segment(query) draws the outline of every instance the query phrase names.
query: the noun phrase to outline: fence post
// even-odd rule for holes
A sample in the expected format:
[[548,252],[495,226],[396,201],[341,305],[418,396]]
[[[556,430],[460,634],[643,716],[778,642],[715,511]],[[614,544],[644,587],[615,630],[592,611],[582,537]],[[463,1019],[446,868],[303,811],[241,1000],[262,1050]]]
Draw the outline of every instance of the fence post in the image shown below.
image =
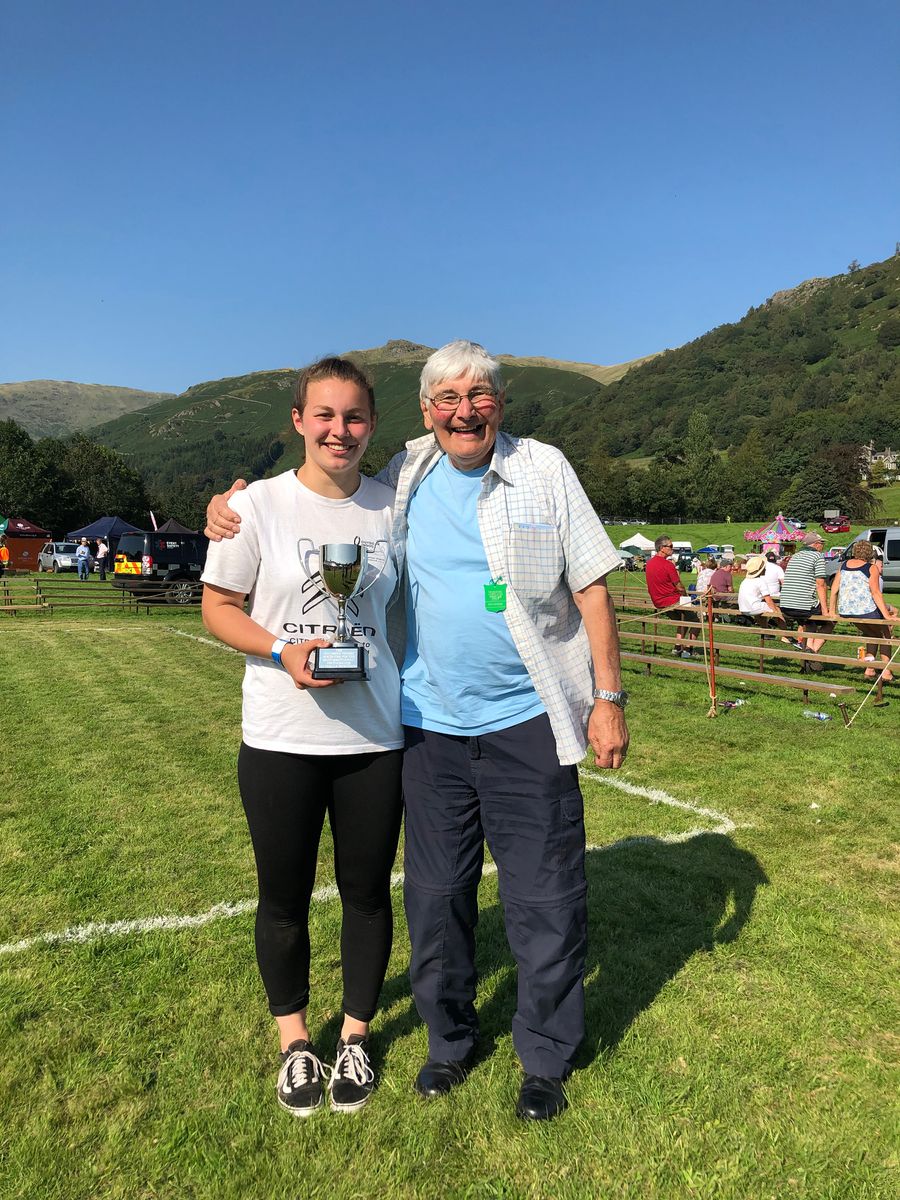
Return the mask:
[[706,601],[707,609],[707,622],[710,677],[710,694],[712,706],[712,715],[716,715],[717,705],[716,677],[715,668],[715,650],[713,624],[713,599],[711,594],[707,593]]

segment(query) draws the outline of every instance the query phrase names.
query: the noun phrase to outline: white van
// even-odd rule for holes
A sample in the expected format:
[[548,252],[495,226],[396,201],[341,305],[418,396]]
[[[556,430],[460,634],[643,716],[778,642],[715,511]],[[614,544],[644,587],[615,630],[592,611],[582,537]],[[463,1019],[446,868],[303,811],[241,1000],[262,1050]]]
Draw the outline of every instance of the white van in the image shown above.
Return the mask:
[[[882,583],[884,592],[900,591],[900,526],[872,527],[861,532],[856,540],[867,540],[880,549],[883,555],[882,568]],[[825,578],[829,581],[833,578],[843,561],[849,558],[853,542],[843,550],[840,557],[827,558],[825,565]]]

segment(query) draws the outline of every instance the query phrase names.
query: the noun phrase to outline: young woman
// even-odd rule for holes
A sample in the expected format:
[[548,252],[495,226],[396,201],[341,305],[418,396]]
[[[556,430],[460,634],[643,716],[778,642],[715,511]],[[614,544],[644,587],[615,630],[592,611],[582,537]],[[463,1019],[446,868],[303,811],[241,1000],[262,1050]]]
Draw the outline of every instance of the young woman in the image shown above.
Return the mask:
[[[871,542],[862,538],[852,544],[849,558],[842,563],[834,578],[830,595],[831,616],[847,619],[872,620],[883,618],[889,621],[897,615],[896,610],[884,602],[881,586],[881,563]],[[874,638],[890,638],[890,625],[876,626],[857,625],[862,633]],[[876,652],[880,652],[881,659],[886,663],[891,659],[887,649],[873,643],[866,646],[866,660],[874,663]],[[889,669],[883,669],[882,678],[886,683],[894,679]],[[875,668],[870,666],[864,673],[866,678],[875,678]]]
[[[390,953],[393,932],[390,881],[401,821],[399,674],[386,640],[385,617],[397,576],[388,551],[393,497],[391,489],[360,474],[359,463],[376,423],[373,391],[362,372],[350,361],[328,357],[302,370],[295,391],[291,418],[306,447],[301,469],[255,483],[229,501],[241,517],[241,536],[211,545],[204,573],[203,617],[206,627],[224,642],[248,655],[243,688],[243,738],[238,759],[238,781],[255,854],[259,887],[255,937],[258,963],[269,1004],[279,1029],[282,1055],[277,1087],[278,1102],[294,1115],[306,1116],[321,1106],[328,1091],[332,1109],[351,1112],[364,1106],[375,1084],[367,1039]],[[326,811],[333,836],[335,876],[342,904],[343,1023],[333,1070],[326,1067],[314,1048],[307,1022],[310,983],[309,907],[314,883],[318,845]],[[342,683],[312,679],[310,655],[335,635],[336,604],[316,581],[315,555],[309,580],[303,566],[312,544],[361,542],[370,552],[363,593],[347,607],[357,637],[368,645],[370,680]]]

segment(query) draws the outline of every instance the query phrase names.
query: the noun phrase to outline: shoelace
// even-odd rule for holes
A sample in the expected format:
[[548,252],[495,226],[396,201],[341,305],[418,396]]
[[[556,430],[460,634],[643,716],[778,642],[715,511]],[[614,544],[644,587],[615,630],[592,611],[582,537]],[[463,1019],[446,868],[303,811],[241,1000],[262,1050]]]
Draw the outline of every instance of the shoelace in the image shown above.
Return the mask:
[[282,1067],[283,1083],[287,1090],[292,1091],[320,1078],[323,1073],[323,1064],[312,1051],[293,1051]]
[[360,1044],[346,1044],[338,1055],[332,1073],[332,1079],[349,1078],[358,1085],[362,1086],[374,1080],[374,1074],[364,1047]]

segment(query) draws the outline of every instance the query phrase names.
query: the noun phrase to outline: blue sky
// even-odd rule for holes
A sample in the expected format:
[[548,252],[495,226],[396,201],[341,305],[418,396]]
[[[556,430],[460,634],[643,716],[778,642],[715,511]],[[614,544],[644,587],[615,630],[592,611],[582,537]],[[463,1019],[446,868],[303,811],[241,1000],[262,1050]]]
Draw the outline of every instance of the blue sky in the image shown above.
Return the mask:
[[59,378],[177,391],[205,379],[282,366],[400,336],[436,346],[459,335],[482,341],[493,351],[612,363],[685,342],[801,279],[888,257],[900,236],[900,13],[894,0],[589,2],[518,0],[442,3],[274,0],[3,0],[0,15],[0,380]]

